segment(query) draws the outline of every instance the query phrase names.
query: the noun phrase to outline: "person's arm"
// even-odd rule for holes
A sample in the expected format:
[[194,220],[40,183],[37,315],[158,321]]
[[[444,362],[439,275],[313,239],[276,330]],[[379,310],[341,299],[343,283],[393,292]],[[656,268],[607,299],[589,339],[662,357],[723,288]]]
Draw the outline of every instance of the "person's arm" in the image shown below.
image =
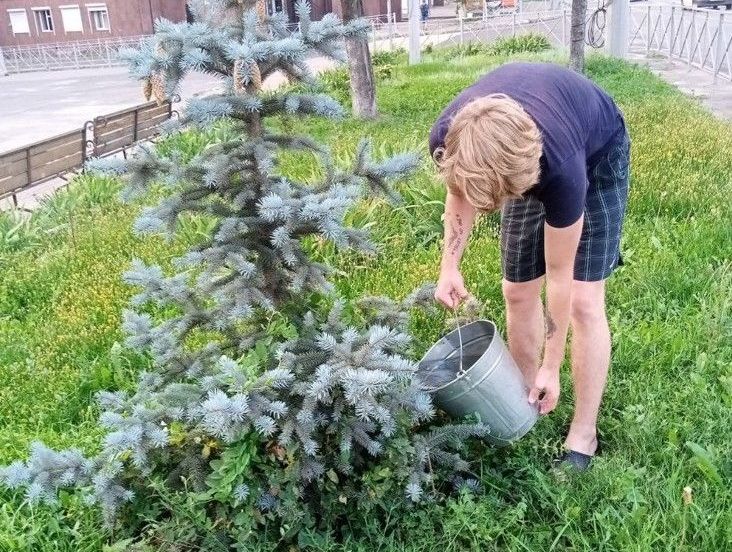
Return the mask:
[[539,402],[540,413],[545,414],[555,409],[559,396],[559,368],[564,358],[570,317],[571,295],[576,253],[583,227],[586,193],[588,184],[585,151],[578,151],[559,167],[553,180],[551,195],[545,198],[546,222],[544,226],[544,248],[546,271],[546,307],[545,316],[546,328],[543,360],[529,397],[530,402]]
[[538,401],[541,414],[547,414],[556,407],[559,397],[559,374],[560,366],[564,358],[570,317],[571,293],[574,271],[574,265],[577,248],[582,230],[584,217],[580,217],[578,221],[565,228],[554,228],[545,223],[544,230],[544,242],[546,269],[546,310],[545,314],[546,328],[543,360],[529,397],[531,403]]
[[444,221],[444,240],[439,280],[435,294],[435,299],[451,309],[457,307],[463,299],[467,297],[468,293],[464,286],[463,280],[459,270],[460,261],[473,225],[476,214],[475,208],[463,197],[454,194],[448,191],[445,204]]

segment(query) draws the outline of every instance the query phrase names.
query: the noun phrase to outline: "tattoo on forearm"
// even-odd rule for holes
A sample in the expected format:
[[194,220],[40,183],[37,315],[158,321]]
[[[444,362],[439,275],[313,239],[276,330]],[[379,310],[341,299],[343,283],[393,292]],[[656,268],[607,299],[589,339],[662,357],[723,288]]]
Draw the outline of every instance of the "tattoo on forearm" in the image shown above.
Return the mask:
[[464,233],[462,217],[458,214],[456,214],[455,217],[457,224],[457,228],[451,225],[451,232],[450,237],[448,241],[448,246],[451,255],[456,256],[458,252],[462,239]]
[[550,313],[548,312],[547,311],[546,320],[546,338],[551,338],[554,334],[556,330],[556,325],[552,318]]

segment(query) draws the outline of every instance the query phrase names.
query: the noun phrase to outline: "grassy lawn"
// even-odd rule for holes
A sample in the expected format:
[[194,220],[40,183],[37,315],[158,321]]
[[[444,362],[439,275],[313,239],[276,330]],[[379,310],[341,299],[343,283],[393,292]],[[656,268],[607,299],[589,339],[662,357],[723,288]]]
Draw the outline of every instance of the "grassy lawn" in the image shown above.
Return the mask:
[[[561,405],[526,438],[507,450],[476,448],[474,462],[485,492],[414,510],[410,516],[363,524],[359,540],[335,545],[326,538],[312,550],[529,550],[656,550],[723,551],[732,543],[732,148],[732,126],[717,119],[645,70],[597,57],[589,62],[588,74],[615,97],[626,114],[632,138],[632,187],[623,250],[626,263],[608,283],[608,306],[614,350],[608,389],[600,421],[604,453],[590,473],[560,481],[547,470],[564,434],[572,409],[571,383],[564,367]],[[71,193],[57,195],[30,222],[18,225],[6,215],[0,224],[0,464],[25,456],[30,442],[40,439],[53,446],[95,450],[99,437],[92,394],[99,389],[130,386],[136,369],[119,352],[121,310],[132,293],[119,279],[133,256],[164,263],[184,248],[185,236],[178,243],[133,238],[130,229],[137,208],[117,204],[115,182],[83,177]],[[348,298],[370,293],[401,297],[423,282],[437,279],[443,192],[427,157],[416,177],[401,185],[406,204],[396,210],[376,201],[350,214],[356,222],[369,224],[380,247],[379,256],[367,259],[320,248],[316,253],[337,265],[337,288]],[[361,136],[369,136],[381,154],[413,149],[425,151],[428,129],[442,107],[477,76],[505,59],[481,55],[444,61],[432,53],[420,67],[396,66],[378,89],[381,118],[375,122],[289,122],[332,145],[338,159],[346,163]],[[109,541],[94,512],[69,495],[62,498],[64,509],[27,506],[19,495],[0,492],[0,551],[96,551]],[[486,315],[504,327],[495,218],[480,222],[462,265],[468,287],[485,305]],[[436,336],[443,322],[437,319],[414,329],[425,343]],[[307,175],[311,167],[291,159],[287,170]],[[211,136],[186,137],[191,150],[203,145]],[[693,503],[684,504],[681,490],[693,488]],[[191,223],[186,232],[192,239],[199,228]],[[329,79],[342,96],[338,79]]]

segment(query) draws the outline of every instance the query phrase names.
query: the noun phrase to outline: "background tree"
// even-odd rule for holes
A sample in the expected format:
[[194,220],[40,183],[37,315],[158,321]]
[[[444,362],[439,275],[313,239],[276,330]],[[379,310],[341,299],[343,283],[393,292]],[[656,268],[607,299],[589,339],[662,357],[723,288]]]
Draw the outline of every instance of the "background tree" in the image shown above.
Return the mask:
[[[362,118],[376,118],[377,110],[375,90],[375,82],[367,34],[347,37],[345,41],[348,59],[353,115]],[[363,5],[362,0],[340,0],[344,23],[355,20],[363,15]]]
[[587,0],[572,0],[570,42],[570,68],[580,73],[584,72],[585,42],[586,23],[587,11]]
[[[417,166],[417,156],[407,154],[380,161],[372,160],[367,142],[359,146],[351,169],[336,166],[326,147],[305,135],[292,134],[282,120],[300,116],[341,117],[344,109],[328,96],[308,92],[309,72],[305,57],[313,51],[343,59],[342,39],[363,34],[368,26],[357,20],[344,25],[329,13],[319,22],[310,21],[308,4],[299,3],[300,30],[291,34],[282,15],[267,16],[238,0],[192,3],[195,24],[158,21],[155,34],[137,50],[126,52],[133,74],[156,99],[174,93],[186,72],[201,71],[221,77],[223,93],[189,101],[183,117],[169,126],[171,144],[186,142],[182,129],[217,130],[218,139],[193,155],[188,149],[142,147],[128,160],[97,160],[94,168],[124,176],[126,200],[145,198],[151,189],[158,203],[143,209],[134,227],[139,234],[162,234],[174,240],[180,225],[192,219],[207,221],[211,230],[166,269],[135,260],[124,280],[139,290],[122,318],[128,346],[144,362],[135,388],[99,393],[100,423],[105,431],[99,454],[89,457],[76,450],[55,451],[36,442],[28,459],[0,469],[0,484],[24,490],[28,500],[54,502],[62,489],[74,489],[102,509],[108,524],[119,523],[128,536],[149,539],[155,550],[191,549],[222,550],[257,539],[291,542],[303,531],[338,529],[349,514],[390,510],[402,502],[434,498],[449,485],[472,486],[467,463],[456,453],[471,435],[483,435],[483,426],[427,426],[435,412],[429,395],[420,388],[408,326],[410,310],[431,300],[430,290],[419,290],[399,304],[385,298],[364,298],[354,303],[344,303],[327,280],[331,268],[310,258],[317,244],[326,242],[368,254],[375,250],[364,232],[344,224],[344,213],[367,194],[395,197],[389,182],[407,175]],[[308,182],[291,177],[279,162],[286,152],[299,152],[320,168]],[[277,70],[306,84],[263,93],[262,81]]]

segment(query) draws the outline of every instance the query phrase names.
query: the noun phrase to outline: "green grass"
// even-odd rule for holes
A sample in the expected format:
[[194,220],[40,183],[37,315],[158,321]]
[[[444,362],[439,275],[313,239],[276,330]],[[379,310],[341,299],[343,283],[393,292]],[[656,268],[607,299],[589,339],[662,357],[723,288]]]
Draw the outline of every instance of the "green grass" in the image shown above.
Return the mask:
[[[588,73],[615,97],[626,114],[632,137],[632,189],[623,247],[626,263],[608,283],[608,308],[613,336],[613,364],[600,422],[605,451],[590,473],[559,481],[547,470],[572,413],[571,382],[564,373],[561,406],[515,447],[501,450],[479,449],[474,460],[486,489],[479,497],[462,496],[383,523],[365,519],[359,540],[337,545],[324,538],[314,550],[482,550],[654,550],[723,551],[732,543],[732,319],[732,211],[729,192],[732,179],[732,128],[642,69],[597,57],[589,62]],[[140,367],[135,359],[112,351],[120,340],[120,313],[132,291],[121,284],[120,275],[134,256],[166,263],[184,244],[134,238],[129,232],[136,208],[120,206],[111,199],[115,183],[85,177],[26,222],[0,218],[0,464],[24,456],[32,440],[93,451],[99,440],[92,397],[96,389],[127,387]],[[371,225],[381,253],[369,259],[322,249],[317,253],[337,265],[337,288],[348,298],[371,292],[401,297],[420,283],[437,278],[443,189],[427,159],[413,179],[400,185],[406,204],[396,211],[377,201],[362,206],[350,215],[354,221]],[[391,76],[379,83],[378,100],[382,116],[376,122],[295,122],[295,128],[308,130],[333,146],[337,160],[346,163],[361,136],[368,135],[381,155],[409,149],[425,150],[430,123],[453,96],[503,57],[465,56],[445,61],[431,53],[420,66],[393,65]],[[71,497],[63,497],[64,509],[27,506],[18,494],[0,493],[0,551],[96,551],[115,538],[102,530],[95,513]],[[481,223],[471,241],[463,266],[467,285],[485,304],[485,314],[504,326],[495,218]],[[415,330],[425,343],[440,331],[440,320],[426,322]],[[286,162],[288,172],[310,175],[310,164]],[[682,503],[683,487],[693,488],[693,504]],[[191,240],[198,229],[193,223],[186,230]],[[189,137],[199,147],[206,137]]]

